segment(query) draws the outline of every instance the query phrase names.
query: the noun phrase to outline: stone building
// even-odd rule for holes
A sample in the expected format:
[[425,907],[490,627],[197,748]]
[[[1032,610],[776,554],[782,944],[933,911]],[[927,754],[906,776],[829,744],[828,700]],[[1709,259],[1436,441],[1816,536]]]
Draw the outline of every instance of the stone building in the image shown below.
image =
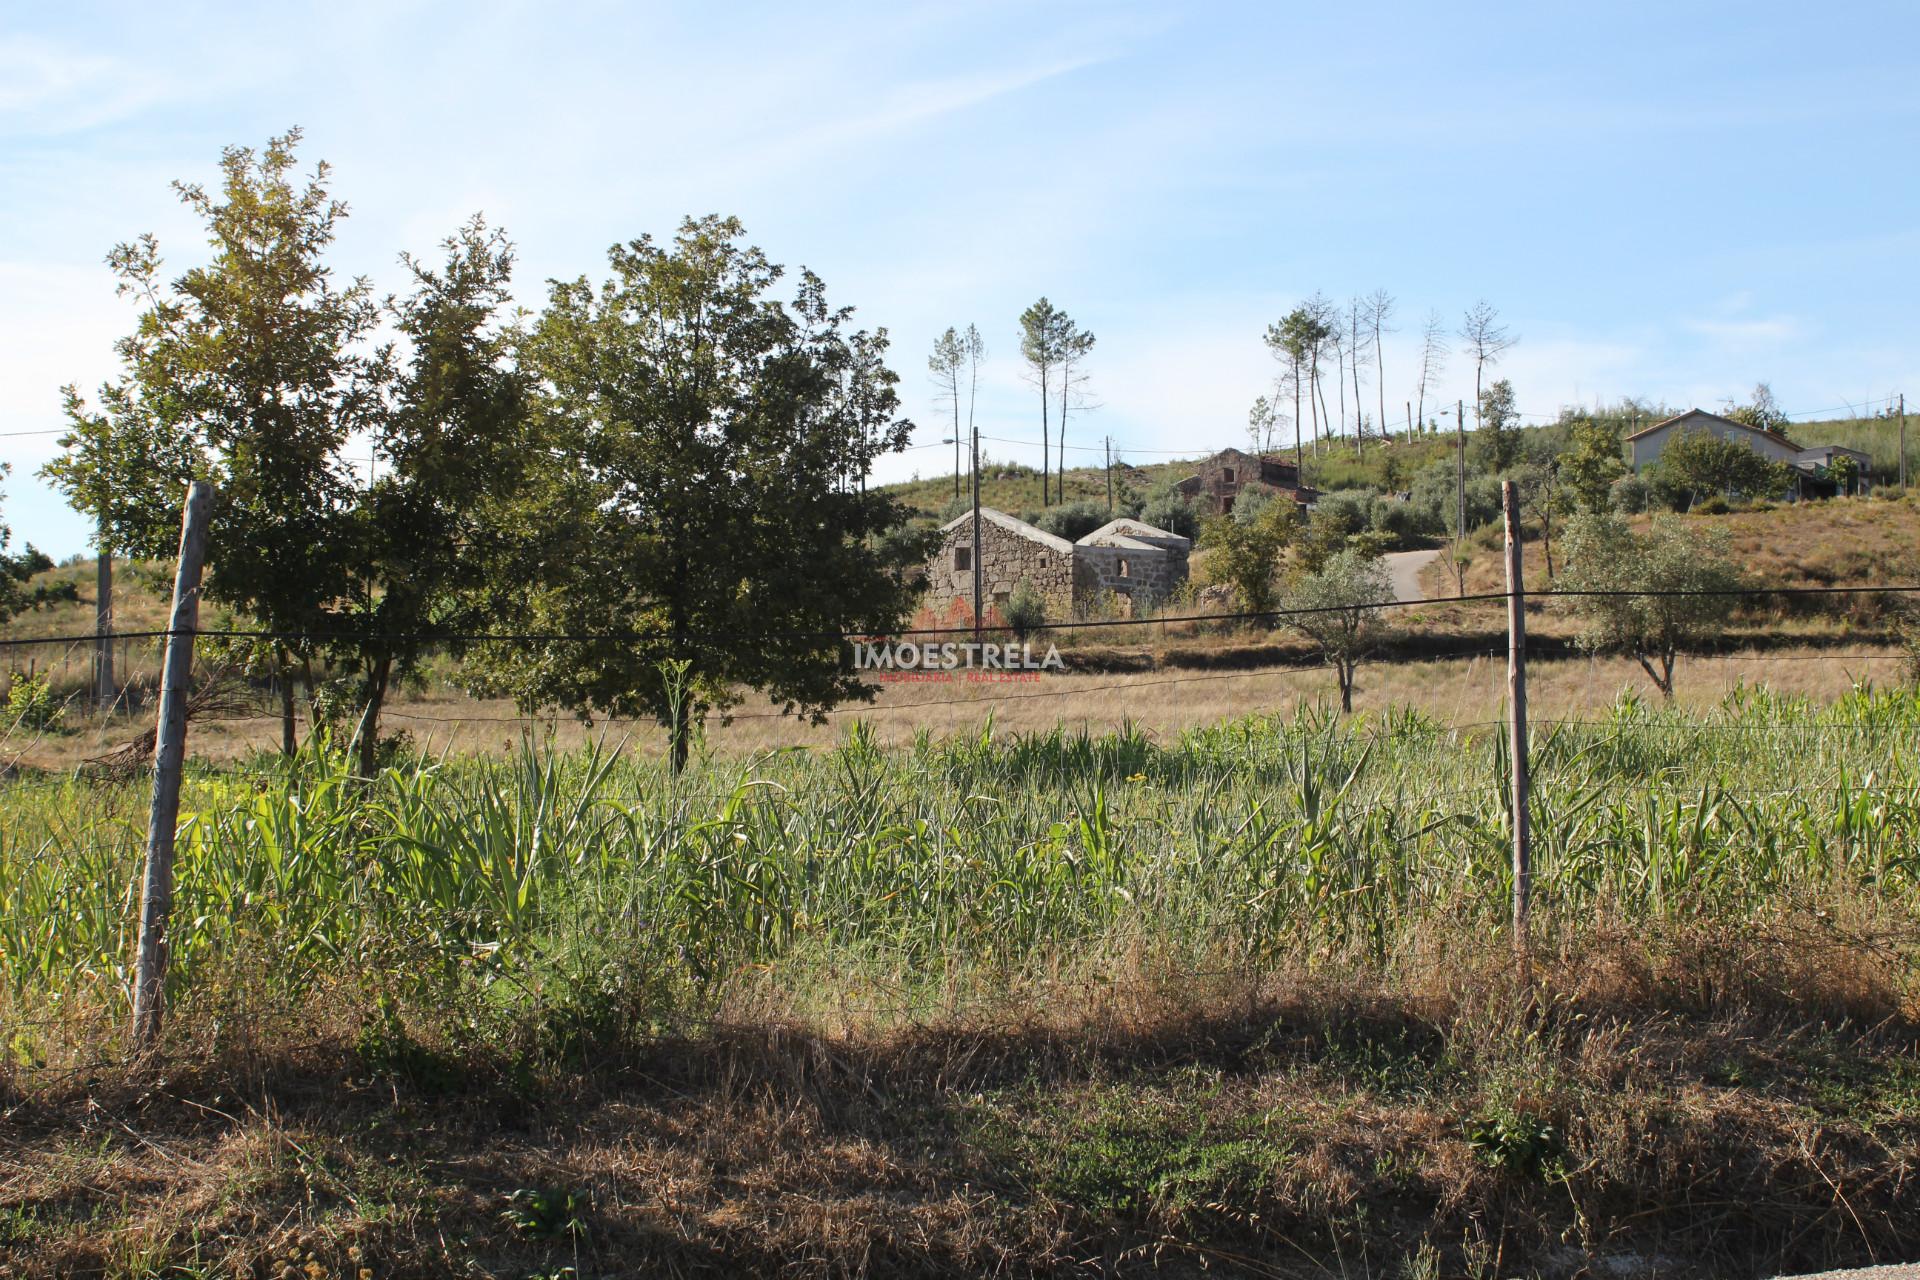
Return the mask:
[[1200,463],[1198,473],[1177,483],[1175,487],[1205,515],[1222,515],[1231,511],[1235,500],[1250,485],[1273,489],[1302,505],[1311,503],[1318,495],[1302,483],[1295,463],[1227,448]]
[[[1050,612],[1069,610],[1074,602],[1074,544],[995,509],[980,507],[982,586],[986,605],[1004,607],[1016,587],[1023,579],[1048,601]],[[962,599],[971,604],[974,580],[973,516],[969,511],[942,526],[942,541],[927,566],[928,589],[936,600]]]
[[[1170,594],[1186,581],[1191,540],[1133,519],[1117,519],[1073,543],[992,508],[980,508],[982,585],[986,607],[1003,609],[1023,579],[1047,601],[1050,617],[1065,618],[1082,612],[1104,593],[1111,593],[1127,612]],[[941,542],[926,567],[927,589],[936,602],[956,601],[972,606],[974,553],[973,514],[966,512],[941,527]]]
[[1077,597],[1084,602],[1100,592],[1110,592],[1132,605],[1165,599],[1187,579],[1191,540],[1133,519],[1123,518],[1114,520],[1080,539],[1075,545],[1075,587]]

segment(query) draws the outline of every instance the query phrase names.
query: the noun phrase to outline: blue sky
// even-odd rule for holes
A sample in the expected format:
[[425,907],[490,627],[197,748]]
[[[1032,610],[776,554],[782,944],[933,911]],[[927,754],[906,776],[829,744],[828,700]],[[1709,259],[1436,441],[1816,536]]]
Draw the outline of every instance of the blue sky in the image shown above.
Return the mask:
[[[1037,403],[1017,365],[1016,315],[1043,293],[1099,336],[1089,369],[1098,409],[1075,422],[1071,443],[1196,452],[1243,441],[1247,407],[1274,376],[1261,331],[1305,294],[1394,293],[1401,327],[1385,346],[1388,411],[1410,397],[1420,319],[1489,299],[1522,340],[1501,365],[1529,413],[1626,395],[1711,407],[1766,378],[1787,410],[1816,411],[1920,390],[1920,328],[1911,299],[1920,244],[1914,71],[1920,8],[1909,3],[1295,4],[431,4],[15,6],[0,21],[0,434],[58,427],[59,385],[92,386],[113,372],[112,342],[132,321],[100,260],[116,241],[153,230],[176,266],[204,252],[168,181],[212,179],[219,149],[300,125],[354,211],[337,246],[337,266],[398,288],[400,250],[422,253],[477,209],[520,243],[522,300],[537,305],[547,276],[599,275],[606,246],[710,210],[738,215],[775,261],[813,267],[866,324],[888,327],[907,405],[926,443],[941,435],[924,354],[947,324],[978,323],[993,354],[980,409],[989,436],[1037,440]],[[0,519],[56,556],[85,549],[87,530],[34,477],[52,437],[0,435],[0,458],[14,465]],[[942,470],[940,449],[889,460],[886,478]],[[1439,394],[1471,394],[1471,368],[1456,357]],[[990,443],[991,453],[1037,461],[1038,449]]]

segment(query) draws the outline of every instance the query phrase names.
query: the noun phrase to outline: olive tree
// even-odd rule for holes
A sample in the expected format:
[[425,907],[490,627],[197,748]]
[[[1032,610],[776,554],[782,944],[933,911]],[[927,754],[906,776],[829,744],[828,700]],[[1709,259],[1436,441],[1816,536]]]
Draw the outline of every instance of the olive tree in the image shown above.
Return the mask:
[[1361,660],[1377,647],[1390,629],[1384,607],[1396,600],[1390,578],[1382,559],[1351,546],[1327,558],[1317,571],[1298,576],[1286,591],[1282,601],[1286,624],[1312,640],[1337,676],[1343,712],[1350,712],[1356,670]]
[[1570,521],[1563,539],[1566,561],[1557,590],[1570,594],[1569,606],[1580,625],[1575,641],[1588,652],[1625,652],[1634,656],[1665,699],[1673,698],[1673,667],[1680,649],[1717,637],[1735,606],[1745,578],[1726,555],[1727,534],[1672,516],[1656,516],[1646,532],[1636,532],[1625,519],[1612,513],[1586,512]]

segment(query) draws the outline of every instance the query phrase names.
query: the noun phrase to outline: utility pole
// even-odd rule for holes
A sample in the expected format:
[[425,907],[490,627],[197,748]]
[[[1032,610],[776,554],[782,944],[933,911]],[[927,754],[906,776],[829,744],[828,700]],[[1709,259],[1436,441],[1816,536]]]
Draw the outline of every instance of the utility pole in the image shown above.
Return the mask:
[[1524,596],[1521,531],[1517,488],[1513,481],[1502,481],[1502,498],[1504,515],[1509,634],[1509,750],[1511,770],[1512,848],[1512,930],[1518,976],[1522,989],[1531,986],[1529,920],[1531,876]]
[[1464,400],[1456,400],[1456,440],[1457,498],[1455,560],[1458,596],[1464,597],[1464,553],[1466,493],[1464,453]]
[[1413,410],[1412,401],[1405,403],[1407,419],[1406,438],[1410,440],[1416,435],[1417,427],[1413,420]]
[[974,641],[980,640],[983,623],[983,555],[980,495],[979,434],[976,425],[972,428],[971,461],[972,526],[973,612]]
[[1898,397],[1899,431],[1899,484],[1904,496],[1907,484],[1906,416],[1904,405],[1904,393],[1900,393]]
[[113,619],[113,566],[106,522],[101,520],[97,536],[97,588],[95,682],[95,701],[102,710],[112,708],[117,696],[111,638]]
[[1114,508],[1111,447],[1111,439],[1110,435],[1105,438],[1105,466],[1108,514],[1112,514]]
[[165,977],[169,958],[175,836],[178,817],[194,646],[207,533],[214,491],[211,484],[195,481],[188,485],[165,659],[155,744],[155,768],[144,875],[133,1000],[132,1040],[136,1055],[152,1050],[159,1036]]

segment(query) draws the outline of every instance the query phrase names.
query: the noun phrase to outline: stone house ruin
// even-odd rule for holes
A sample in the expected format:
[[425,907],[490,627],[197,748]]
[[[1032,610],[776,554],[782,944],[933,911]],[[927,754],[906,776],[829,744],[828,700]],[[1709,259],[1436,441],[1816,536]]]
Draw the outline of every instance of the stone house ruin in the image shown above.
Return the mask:
[[1077,590],[1087,597],[1107,591],[1129,601],[1164,600],[1187,579],[1191,540],[1130,518],[1119,518],[1082,537],[1075,545]]
[[1252,454],[1228,447],[1200,463],[1198,473],[1177,483],[1175,488],[1205,515],[1218,516],[1230,512],[1236,499],[1250,485],[1267,487],[1303,506],[1312,503],[1318,494],[1301,482],[1296,463]]
[[[1165,597],[1186,581],[1191,540],[1133,519],[1115,519],[1075,544],[993,508],[982,507],[980,511],[980,557],[984,603],[1002,611],[1023,579],[1047,601],[1050,617],[1063,618],[1082,614],[1105,593],[1112,593],[1125,613]],[[926,568],[927,587],[934,601],[957,601],[971,609],[975,550],[972,512],[966,512],[942,526],[940,542]]]

